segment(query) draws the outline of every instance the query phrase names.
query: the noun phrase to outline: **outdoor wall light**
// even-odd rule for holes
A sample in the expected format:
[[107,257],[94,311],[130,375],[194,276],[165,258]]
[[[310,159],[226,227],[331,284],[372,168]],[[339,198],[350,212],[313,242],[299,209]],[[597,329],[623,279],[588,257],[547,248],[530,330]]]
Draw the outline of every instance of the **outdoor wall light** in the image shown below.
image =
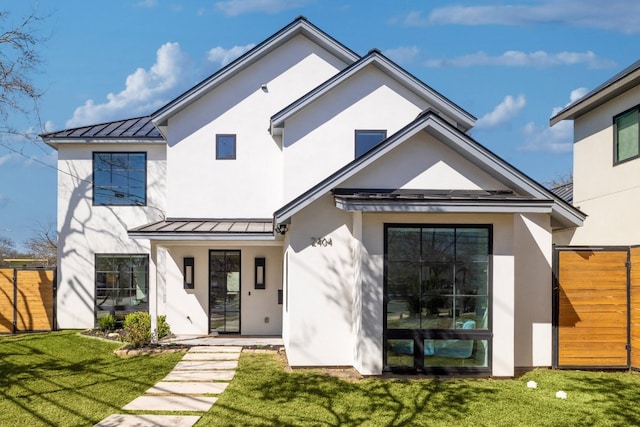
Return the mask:
[[183,257],[183,263],[184,289],[194,289],[194,272],[195,262],[193,257]]
[[266,261],[264,257],[256,257],[255,260],[255,289],[265,289],[265,273]]

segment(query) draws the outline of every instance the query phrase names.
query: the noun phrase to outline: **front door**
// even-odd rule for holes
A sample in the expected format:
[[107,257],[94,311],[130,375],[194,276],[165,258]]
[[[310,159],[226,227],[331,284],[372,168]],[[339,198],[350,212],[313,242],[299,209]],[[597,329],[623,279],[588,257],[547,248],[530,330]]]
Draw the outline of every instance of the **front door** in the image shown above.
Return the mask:
[[240,280],[241,252],[237,250],[209,250],[210,260],[209,264],[210,286],[209,311],[210,323],[210,332],[227,333],[240,333]]

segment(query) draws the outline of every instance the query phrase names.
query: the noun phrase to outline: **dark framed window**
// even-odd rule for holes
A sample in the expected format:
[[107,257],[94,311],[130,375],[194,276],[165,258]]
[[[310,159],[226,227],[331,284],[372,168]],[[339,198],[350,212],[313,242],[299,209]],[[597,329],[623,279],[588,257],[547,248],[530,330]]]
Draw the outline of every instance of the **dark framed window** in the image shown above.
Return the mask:
[[216,159],[236,159],[236,134],[216,134]]
[[355,130],[355,159],[360,157],[367,152],[377,145],[386,138],[387,130]]
[[639,108],[636,107],[614,117],[614,164],[623,162],[640,157],[640,137],[639,114]]
[[146,205],[146,153],[142,152],[93,152],[93,205],[135,205],[142,206]]
[[114,254],[95,254],[95,307],[96,319],[108,314],[115,315],[118,320],[123,320],[127,313],[137,311],[148,311],[148,290],[149,286],[148,279],[149,259],[148,255]]
[[492,226],[486,225],[385,224],[385,265],[384,278],[385,300],[384,312],[385,368],[389,370],[423,371],[429,373],[490,373],[491,328],[490,267],[489,261],[492,250]]

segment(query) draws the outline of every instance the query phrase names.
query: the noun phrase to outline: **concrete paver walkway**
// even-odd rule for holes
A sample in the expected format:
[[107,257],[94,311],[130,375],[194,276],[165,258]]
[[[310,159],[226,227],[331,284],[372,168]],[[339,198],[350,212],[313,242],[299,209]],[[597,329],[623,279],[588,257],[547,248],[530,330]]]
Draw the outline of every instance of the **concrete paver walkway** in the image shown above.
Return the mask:
[[[217,400],[216,396],[223,392],[233,378],[242,349],[241,346],[205,346],[192,346],[182,359],[164,379],[146,391],[144,396],[138,397],[122,408],[128,411],[186,411],[207,412]],[[139,414],[127,415],[118,414],[109,416],[94,427],[112,427],[116,426],[133,427],[149,427],[153,426],[170,427],[192,427],[198,420],[200,416],[152,415]]]

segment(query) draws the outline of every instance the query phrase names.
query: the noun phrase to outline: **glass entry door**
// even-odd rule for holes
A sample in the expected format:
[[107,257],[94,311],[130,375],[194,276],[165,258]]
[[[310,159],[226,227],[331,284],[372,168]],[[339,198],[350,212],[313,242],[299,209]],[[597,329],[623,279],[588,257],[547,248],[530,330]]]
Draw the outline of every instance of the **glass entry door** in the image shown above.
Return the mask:
[[214,250],[210,250],[209,272],[210,278],[209,314],[210,320],[210,332],[229,333],[240,333],[240,251]]

